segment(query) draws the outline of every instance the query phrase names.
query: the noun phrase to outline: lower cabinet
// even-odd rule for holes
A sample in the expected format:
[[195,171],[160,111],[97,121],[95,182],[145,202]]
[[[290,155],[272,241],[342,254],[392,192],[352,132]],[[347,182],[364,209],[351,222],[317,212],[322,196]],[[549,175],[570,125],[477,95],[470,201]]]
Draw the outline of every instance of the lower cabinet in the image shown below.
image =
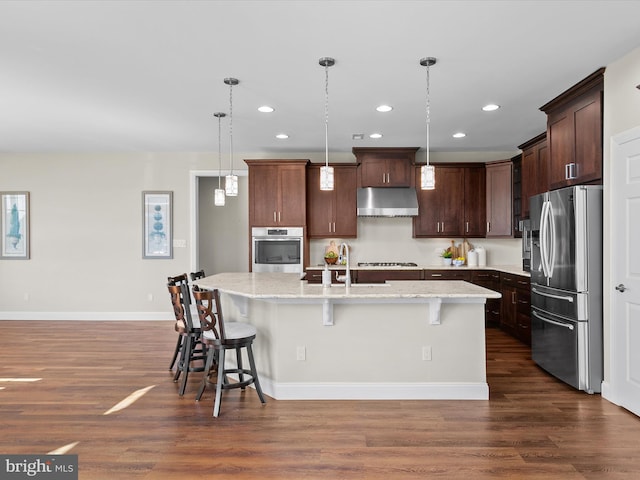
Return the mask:
[[501,273],[501,288],[502,298],[500,322],[501,328],[528,345],[531,345],[530,296],[530,278],[517,275]]
[[[471,283],[493,290],[501,294],[501,276],[500,272],[488,270],[475,270],[471,272]],[[485,325],[488,327],[500,327],[501,309],[501,298],[497,299],[487,299],[485,305]]]
[[[311,284],[322,284],[322,269],[308,269],[306,273],[305,279]],[[342,283],[336,280],[336,275],[346,275],[346,269],[335,269],[331,271],[331,276],[332,284]],[[358,271],[352,269],[350,273],[351,277],[351,280],[354,284],[358,279]]]
[[423,280],[423,274],[422,270],[358,270],[357,279],[357,283],[383,283],[388,280]]
[[452,267],[450,269],[432,270],[424,270],[424,280],[457,280],[470,281],[471,277],[471,271],[465,270],[457,270]]

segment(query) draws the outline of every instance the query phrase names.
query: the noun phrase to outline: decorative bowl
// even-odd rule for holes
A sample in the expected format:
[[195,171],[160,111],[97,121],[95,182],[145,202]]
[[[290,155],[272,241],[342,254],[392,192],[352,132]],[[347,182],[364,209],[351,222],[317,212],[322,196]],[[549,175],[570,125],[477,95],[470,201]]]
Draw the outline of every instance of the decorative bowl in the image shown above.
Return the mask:
[[464,265],[464,260],[453,260],[453,265],[459,267]]
[[328,264],[336,264],[338,257],[324,257],[325,262]]

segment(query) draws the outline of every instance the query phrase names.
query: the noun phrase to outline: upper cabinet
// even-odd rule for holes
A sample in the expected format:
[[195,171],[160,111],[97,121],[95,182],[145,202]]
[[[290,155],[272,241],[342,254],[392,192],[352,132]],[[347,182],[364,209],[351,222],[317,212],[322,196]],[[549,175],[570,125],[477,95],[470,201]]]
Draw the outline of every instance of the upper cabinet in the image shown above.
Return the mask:
[[[485,170],[483,164],[469,165],[452,164],[450,165],[435,165],[436,188],[432,190],[423,190],[417,188],[419,215],[413,219],[413,237],[483,237],[485,233]],[[419,186],[420,180],[420,167],[415,167],[415,181]]]
[[363,187],[411,187],[415,185],[413,175],[413,165],[415,162],[415,154],[418,149],[417,147],[405,148],[383,148],[353,147],[352,151],[356,157],[357,162],[359,166],[358,171],[358,186]]
[[512,222],[512,163],[509,159],[505,161],[486,163],[486,237],[513,237]]
[[604,68],[602,68],[540,108],[547,116],[547,141],[549,157],[549,188],[554,189],[572,185],[591,183],[600,183],[602,178],[602,132]]
[[307,166],[307,237],[312,238],[341,237],[342,238],[357,237],[357,215],[356,211],[357,191],[357,165],[334,164],[334,191],[323,191],[319,189],[320,168],[321,164]]
[[309,160],[245,160],[249,168],[249,226],[306,226],[306,166]]
[[522,190],[521,205],[521,210],[522,218],[529,218],[529,197],[545,192],[549,190],[548,157],[548,150],[546,138],[546,132],[545,132],[517,147],[522,150],[522,160],[521,171],[522,179],[521,186]]

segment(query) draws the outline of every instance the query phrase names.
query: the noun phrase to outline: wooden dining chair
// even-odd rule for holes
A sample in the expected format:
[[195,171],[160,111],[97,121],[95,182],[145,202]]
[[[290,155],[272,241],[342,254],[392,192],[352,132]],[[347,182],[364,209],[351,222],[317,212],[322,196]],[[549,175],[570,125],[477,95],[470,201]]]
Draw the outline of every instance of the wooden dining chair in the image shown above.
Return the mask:
[[[178,356],[181,350],[183,342],[184,335],[178,334],[176,345],[173,353],[169,368],[169,370],[172,370],[174,366]],[[186,284],[188,289],[188,282],[186,273],[183,274],[167,278],[167,282],[172,284],[179,285]]]
[[205,274],[204,269],[198,270],[200,271],[190,273],[190,277],[192,282],[194,281],[205,277]]
[[[196,397],[197,402],[201,399],[203,392],[208,385],[215,385],[215,398],[213,412],[214,418],[219,416],[222,394],[222,390],[240,388],[244,390],[246,386],[253,384],[262,404],[266,403],[260,384],[253,354],[252,345],[257,333],[255,326],[242,322],[225,322],[222,313],[219,291],[217,289],[211,290],[202,290],[194,285],[193,292],[202,330],[202,341],[207,347],[207,359],[205,367],[205,373]],[[237,368],[225,368],[225,354],[226,350],[236,350]],[[243,368],[242,357],[242,349],[245,349],[249,360],[249,369]],[[226,376],[230,374],[238,374],[238,382],[230,382]]]
[[[190,295],[186,278],[186,274],[168,280],[167,286],[176,318],[175,329],[179,336],[179,343],[176,347],[176,352],[180,354],[177,360],[176,372],[174,376],[174,382],[177,382],[182,374],[182,378],[179,390],[179,395],[183,395],[185,391],[189,372],[203,372],[207,356],[207,349],[201,338],[201,329],[199,319],[192,317],[190,307]],[[200,367],[196,364],[200,362]]]

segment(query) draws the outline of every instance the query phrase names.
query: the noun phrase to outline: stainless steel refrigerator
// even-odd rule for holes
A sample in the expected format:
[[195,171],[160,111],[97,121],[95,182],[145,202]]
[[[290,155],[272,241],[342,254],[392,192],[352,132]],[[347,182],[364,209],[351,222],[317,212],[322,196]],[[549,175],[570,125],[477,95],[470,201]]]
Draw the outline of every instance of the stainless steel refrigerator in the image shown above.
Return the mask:
[[603,345],[602,322],[603,317],[602,212],[602,186],[574,186],[530,197],[531,241],[531,337],[532,359],[542,368],[566,383],[589,393],[600,392],[603,378]]

